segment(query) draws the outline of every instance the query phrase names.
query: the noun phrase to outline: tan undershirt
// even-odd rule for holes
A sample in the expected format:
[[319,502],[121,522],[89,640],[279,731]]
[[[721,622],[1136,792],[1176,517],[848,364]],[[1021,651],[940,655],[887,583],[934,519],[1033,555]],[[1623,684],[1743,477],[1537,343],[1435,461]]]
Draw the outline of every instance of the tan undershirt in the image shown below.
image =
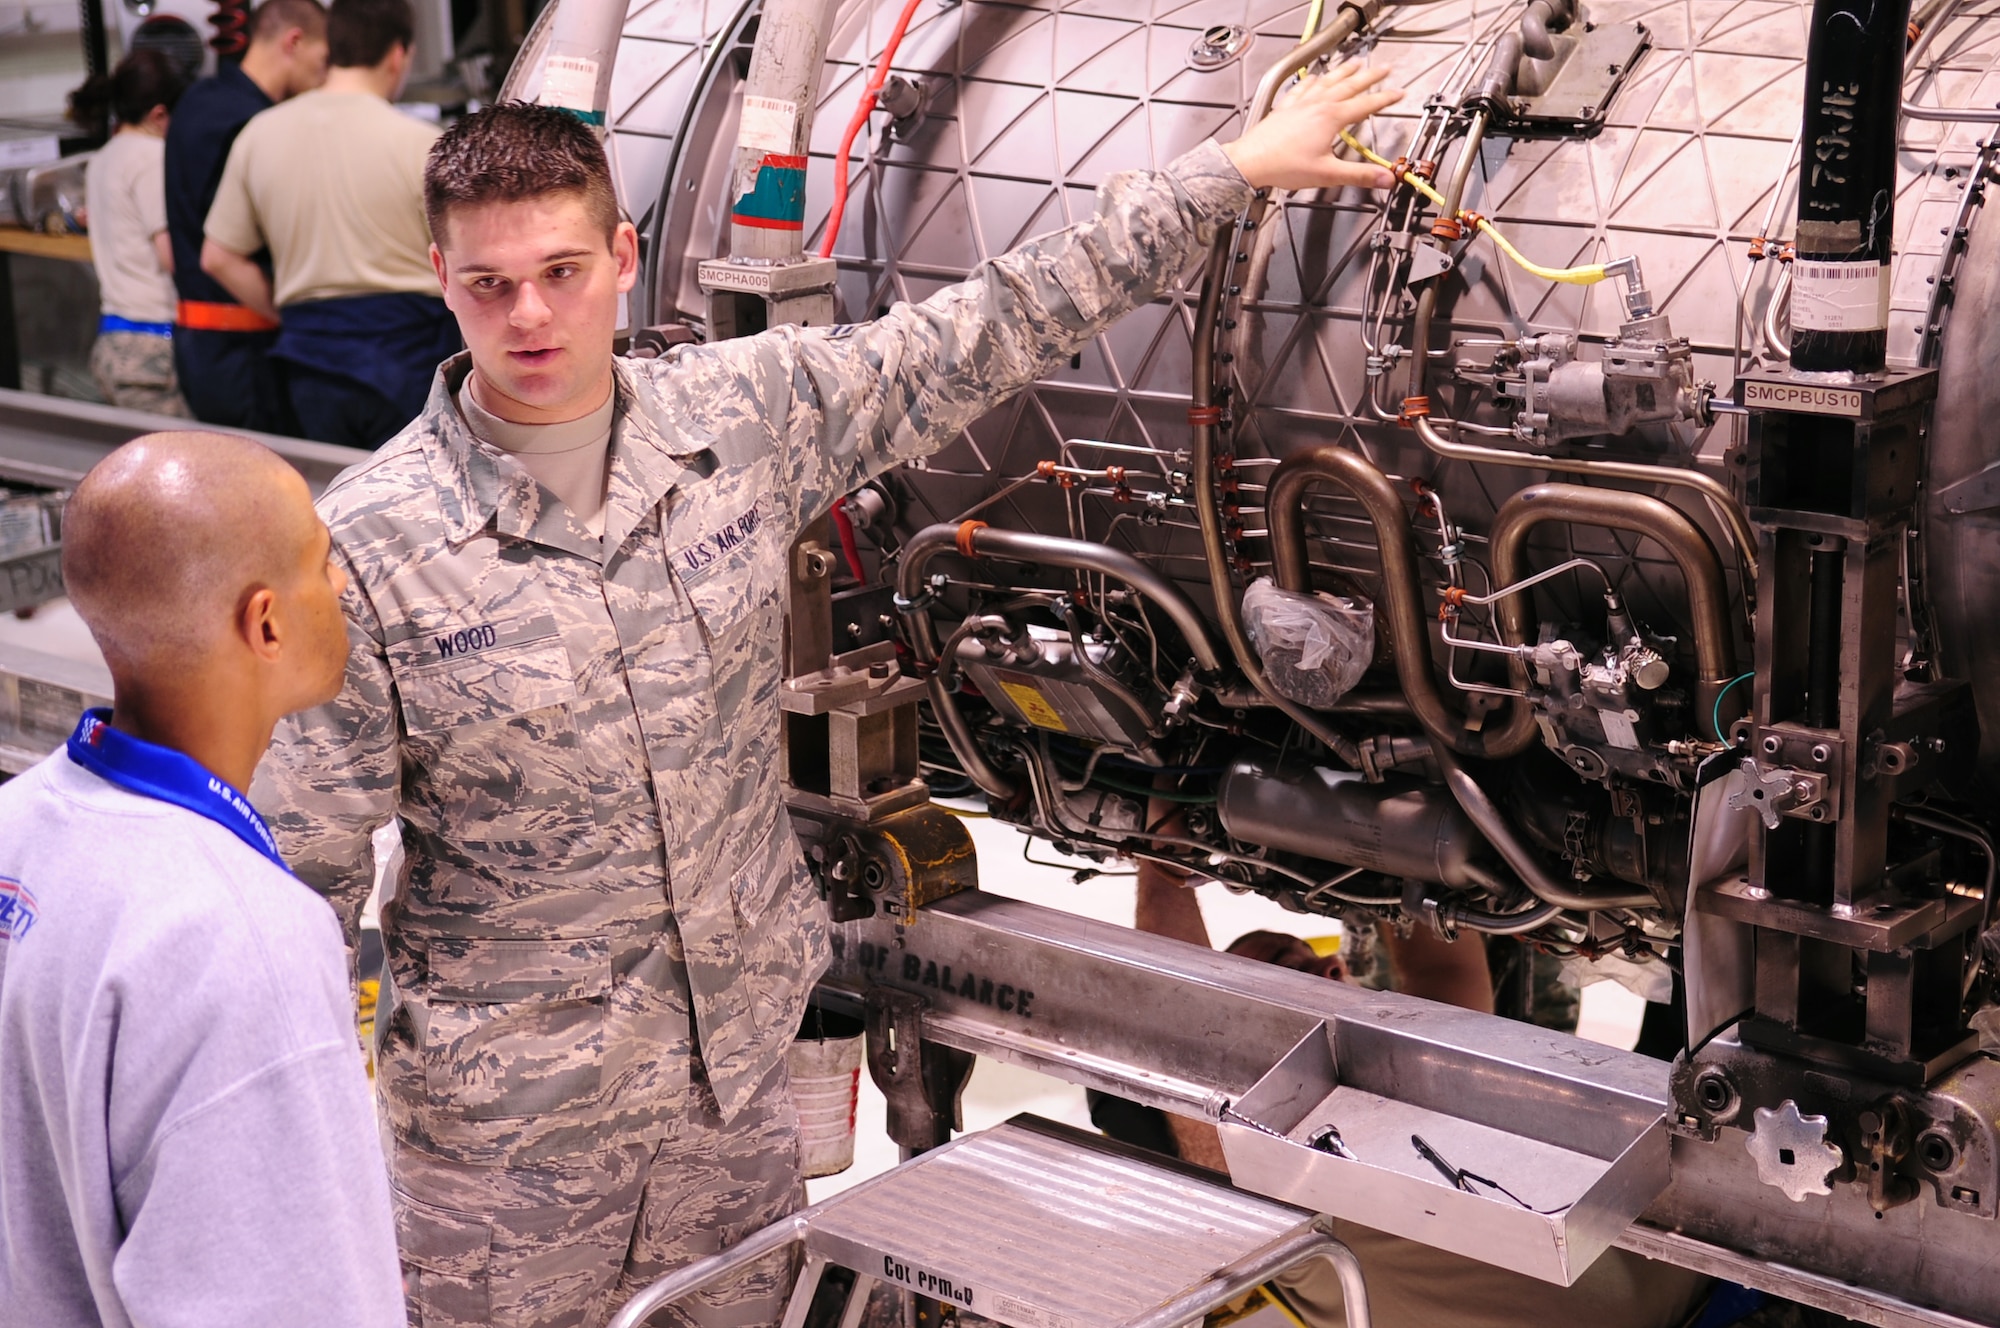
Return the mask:
[[457,400],[467,424],[476,436],[510,454],[540,485],[555,495],[587,531],[596,537],[603,534],[608,457],[615,412],[615,393],[609,394],[598,409],[572,420],[547,424],[523,424],[503,420],[479,406],[469,377]]

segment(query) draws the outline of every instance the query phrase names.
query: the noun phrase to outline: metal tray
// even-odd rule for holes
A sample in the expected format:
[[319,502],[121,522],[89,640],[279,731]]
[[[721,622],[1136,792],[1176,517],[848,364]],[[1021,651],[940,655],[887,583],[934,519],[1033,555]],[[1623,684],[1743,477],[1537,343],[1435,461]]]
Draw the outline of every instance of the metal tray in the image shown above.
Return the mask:
[[[1574,1123],[1561,1094],[1502,1123],[1478,1121],[1453,1110],[1454,1103],[1386,1096],[1340,1076],[1335,1031],[1324,1021],[1235,1103],[1219,1122],[1222,1148],[1236,1186],[1561,1285],[1571,1285],[1668,1184],[1669,1138],[1661,1117],[1634,1135],[1605,1137],[1602,1118]],[[1412,1144],[1418,1135],[1450,1166],[1497,1183],[1519,1199],[1474,1180],[1471,1194],[1457,1187]],[[1305,1140],[1330,1123],[1358,1161],[1309,1147]],[[1269,1134],[1231,1117],[1243,1117],[1277,1133]]]

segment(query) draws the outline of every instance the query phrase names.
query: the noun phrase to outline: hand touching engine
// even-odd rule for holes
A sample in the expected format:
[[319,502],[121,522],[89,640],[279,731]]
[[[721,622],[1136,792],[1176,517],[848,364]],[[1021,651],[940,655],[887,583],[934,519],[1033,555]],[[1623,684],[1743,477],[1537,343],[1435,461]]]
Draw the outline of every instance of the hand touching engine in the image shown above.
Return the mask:
[[1401,89],[1377,87],[1387,76],[1388,70],[1347,64],[1323,76],[1308,76],[1273,112],[1223,149],[1253,187],[1288,189],[1357,187],[1386,188],[1393,184],[1389,172],[1374,165],[1340,159],[1334,152],[1340,133],[1404,97]]

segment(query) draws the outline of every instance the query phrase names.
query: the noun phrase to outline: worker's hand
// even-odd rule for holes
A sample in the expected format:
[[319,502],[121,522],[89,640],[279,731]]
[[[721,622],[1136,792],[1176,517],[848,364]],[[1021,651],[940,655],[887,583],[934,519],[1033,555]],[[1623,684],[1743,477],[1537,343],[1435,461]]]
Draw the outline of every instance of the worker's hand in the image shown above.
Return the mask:
[[1303,189],[1348,187],[1387,188],[1394,182],[1389,172],[1381,167],[1337,157],[1339,133],[1403,98],[1402,89],[1378,88],[1389,71],[1347,64],[1323,76],[1308,76],[1279,107],[1224,149],[1248,182],[1255,188]]

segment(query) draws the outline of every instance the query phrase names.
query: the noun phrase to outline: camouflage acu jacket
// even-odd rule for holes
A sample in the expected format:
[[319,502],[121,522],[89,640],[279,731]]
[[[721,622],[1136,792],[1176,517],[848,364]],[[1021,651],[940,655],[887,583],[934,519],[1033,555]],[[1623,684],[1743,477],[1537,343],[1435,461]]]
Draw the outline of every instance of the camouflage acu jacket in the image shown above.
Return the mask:
[[1126,173],[1104,183],[1093,219],[1029,242],[919,305],[900,304],[872,324],[817,330],[785,329],[614,365],[619,406],[602,539],[594,538],[517,464],[470,434],[454,403],[466,357],[445,364],[422,417],[326,491],[319,505],[350,578],[351,663],[339,698],[283,724],[254,791],[298,875],[332,899],[352,938],[373,877],[371,831],[400,815],[406,860],[382,918],[388,969],[377,1020],[378,1083],[392,1127],[408,1143],[458,1161],[522,1163],[675,1132],[696,1054],[725,1116],[736,1112],[784,1052],[827,955],[824,914],[780,800],[778,689],[786,551],[801,527],[876,473],[937,449],[988,409],[1072,353],[1120,313],[1165,291],[1249,193],[1223,152],[1207,142],[1161,173]]

